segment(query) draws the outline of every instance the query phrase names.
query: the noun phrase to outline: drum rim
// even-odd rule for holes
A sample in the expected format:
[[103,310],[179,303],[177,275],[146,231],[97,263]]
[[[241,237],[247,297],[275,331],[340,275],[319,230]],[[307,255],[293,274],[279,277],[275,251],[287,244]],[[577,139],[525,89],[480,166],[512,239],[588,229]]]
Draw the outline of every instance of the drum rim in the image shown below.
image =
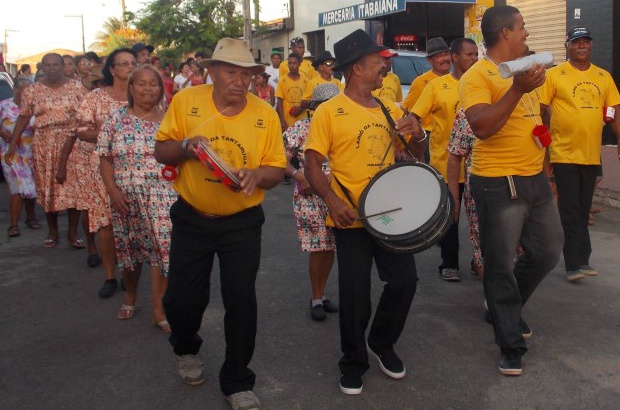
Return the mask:
[[365,200],[372,186],[381,176],[394,169],[405,166],[418,166],[429,171],[436,178],[439,183],[440,189],[440,195],[439,206],[430,218],[423,224],[415,230],[411,232],[397,235],[387,235],[378,231],[368,223],[366,219],[361,219],[361,222],[365,229],[373,236],[381,240],[386,240],[391,242],[408,240],[420,235],[420,232],[425,232],[433,228],[441,221],[441,217],[445,212],[447,198],[450,194],[447,184],[440,173],[433,167],[428,164],[418,161],[403,161],[391,165],[378,172],[372,179],[368,185],[363,190],[359,200],[358,213],[360,218],[364,218],[365,214],[364,209]]

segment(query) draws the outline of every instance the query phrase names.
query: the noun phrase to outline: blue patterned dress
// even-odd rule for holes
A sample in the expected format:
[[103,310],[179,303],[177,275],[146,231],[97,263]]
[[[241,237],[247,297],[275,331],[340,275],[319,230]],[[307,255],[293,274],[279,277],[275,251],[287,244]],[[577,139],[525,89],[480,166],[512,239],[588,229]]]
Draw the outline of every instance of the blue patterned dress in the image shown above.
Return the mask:
[[161,174],[162,167],[154,158],[155,135],[159,127],[159,122],[150,122],[128,114],[126,106],[107,118],[98,137],[96,149],[98,155],[112,158],[116,185],[129,200],[129,211],[123,215],[112,209],[112,223],[114,232],[118,262],[121,269],[132,269],[139,263],[145,262],[152,266],[159,266],[163,275],[167,275],[169,267],[169,256],[171,225],[169,214],[170,207],[178,197],[173,189],[171,182],[164,180]]

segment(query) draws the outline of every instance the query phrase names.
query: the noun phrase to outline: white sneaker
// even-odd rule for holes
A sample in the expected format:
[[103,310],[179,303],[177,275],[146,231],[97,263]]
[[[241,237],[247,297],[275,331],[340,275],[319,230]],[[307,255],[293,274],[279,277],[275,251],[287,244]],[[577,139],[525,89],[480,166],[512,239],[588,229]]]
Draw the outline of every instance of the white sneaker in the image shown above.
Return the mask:
[[260,401],[252,391],[245,391],[241,392],[238,392],[226,397],[226,399],[229,403],[232,409],[233,410],[261,410]]
[[189,354],[189,355],[176,356],[178,364],[178,371],[181,378],[186,384],[193,385],[198,385],[204,382],[203,362],[201,358],[198,354],[194,355]]

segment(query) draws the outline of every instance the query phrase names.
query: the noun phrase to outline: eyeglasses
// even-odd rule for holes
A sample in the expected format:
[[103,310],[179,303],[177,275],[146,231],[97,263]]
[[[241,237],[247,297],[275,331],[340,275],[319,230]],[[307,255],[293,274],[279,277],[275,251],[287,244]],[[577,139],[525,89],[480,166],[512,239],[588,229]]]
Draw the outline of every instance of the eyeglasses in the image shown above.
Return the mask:
[[322,64],[324,64],[329,67],[331,67],[335,64],[334,63],[333,61],[327,61]]
[[90,66],[93,65],[89,62],[81,62],[77,65],[84,66]]
[[126,61],[122,62],[113,64],[114,66],[126,68],[130,66],[133,67],[137,67],[138,65],[139,64],[135,61],[129,62]]

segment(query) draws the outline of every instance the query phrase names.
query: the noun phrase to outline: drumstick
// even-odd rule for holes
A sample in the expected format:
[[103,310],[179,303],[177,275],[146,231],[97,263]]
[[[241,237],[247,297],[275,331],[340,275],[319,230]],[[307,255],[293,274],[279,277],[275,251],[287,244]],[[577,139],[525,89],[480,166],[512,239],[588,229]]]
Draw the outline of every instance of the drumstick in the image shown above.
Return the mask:
[[357,220],[361,220],[366,219],[377,216],[393,212],[397,211],[402,210],[402,207],[401,207],[396,208],[384,211],[362,217],[358,217]]

